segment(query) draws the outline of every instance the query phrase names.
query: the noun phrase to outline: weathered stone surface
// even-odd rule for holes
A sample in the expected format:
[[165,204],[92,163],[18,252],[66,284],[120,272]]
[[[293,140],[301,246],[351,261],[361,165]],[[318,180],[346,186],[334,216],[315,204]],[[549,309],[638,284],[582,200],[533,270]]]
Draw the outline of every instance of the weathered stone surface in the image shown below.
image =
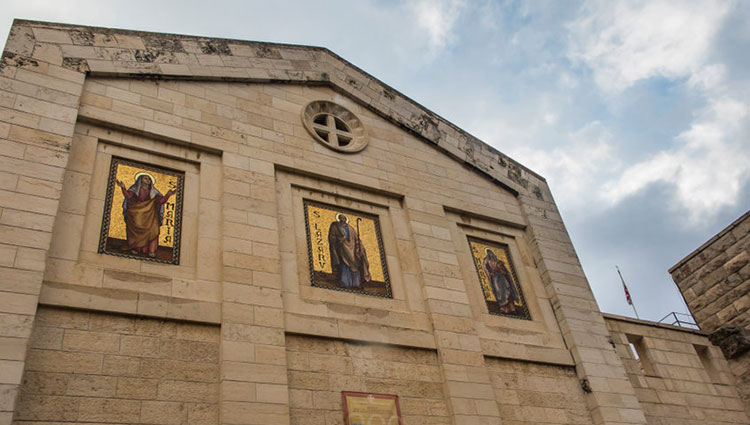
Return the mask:
[[734,359],[750,351],[750,329],[744,328],[737,326],[729,326],[720,328],[712,333],[709,337],[710,341],[721,349],[727,359]]
[[[626,366],[629,382],[637,389],[636,397],[643,408],[649,423],[670,423],[675,421],[683,423],[703,423],[709,416],[714,423],[731,424],[746,421],[743,391],[739,395],[729,385],[733,380],[731,376],[732,359],[728,364],[718,348],[711,345],[711,341],[699,331],[608,315],[606,321],[615,342],[616,353]],[[726,413],[719,416],[713,415],[718,409]],[[638,359],[633,351],[633,345],[637,351]]]
[[[397,394],[401,397],[401,411],[406,423],[417,420],[423,423],[441,423],[448,419],[442,384],[442,379],[435,351],[343,342],[334,339],[288,336],[287,341],[287,353],[289,380],[289,401],[291,412],[292,424],[307,424],[309,419],[302,413],[311,409],[334,416],[341,415],[341,391],[352,391]],[[431,407],[428,412],[427,405]]]
[[669,271],[682,292],[689,307],[701,329],[710,333],[711,342],[720,347],[730,363],[731,370],[735,375],[737,387],[745,406],[746,413],[750,416],[750,385],[747,369],[737,365],[747,365],[750,347],[750,270],[750,211],[736,220],[676,265]]
[[750,324],[749,306],[743,298],[750,284],[750,277],[747,272],[750,261],[750,211],[739,218],[687,257],[670,269],[673,279],[685,296],[687,303],[701,328],[708,332],[712,332],[725,325],[737,325],[747,328]]
[[[214,419],[218,403],[218,356],[212,353],[218,352],[218,328],[149,319],[137,319],[126,316],[49,308],[40,308],[38,316],[43,318],[43,334],[35,329],[35,335],[56,334],[50,330],[75,331],[75,343],[51,344],[48,338],[37,337],[37,345],[42,346],[26,357],[26,373],[21,386],[21,397],[17,412],[18,419],[31,420],[123,423],[172,423],[181,424],[190,422],[189,412],[193,412],[192,422],[198,424],[205,419]],[[160,345],[171,348],[176,344],[185,346],[184,361],[173,361],[174,349],[159,350]],[[109,351],[110,341],[118,341],[120,354],[101,354]],[[137,329],[148,330],[148,336],[136,336]],[[193,341],[197,338],[215,341],[213,343]],[[197,355],[191,354],[191,348],[197,344]],[[95,341],[87,345],[82,341]]]

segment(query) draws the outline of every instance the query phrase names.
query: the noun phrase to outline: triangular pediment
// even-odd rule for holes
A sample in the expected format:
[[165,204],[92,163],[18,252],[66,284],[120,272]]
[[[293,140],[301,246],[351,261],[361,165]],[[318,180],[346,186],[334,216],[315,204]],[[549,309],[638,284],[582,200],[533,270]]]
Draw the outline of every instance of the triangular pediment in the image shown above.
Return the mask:
[[544,179],[533,172],[327,49],[318,47],[155,33],[21,20],[15,20],[3,57],[4,64],[34,67],[38,56],[46,62],[58,62],[61,68],[95,77],[170,79],[327,85],[392,123],[433,145],[450,157],[488,177],[512,193],[540,197],[546,186]]

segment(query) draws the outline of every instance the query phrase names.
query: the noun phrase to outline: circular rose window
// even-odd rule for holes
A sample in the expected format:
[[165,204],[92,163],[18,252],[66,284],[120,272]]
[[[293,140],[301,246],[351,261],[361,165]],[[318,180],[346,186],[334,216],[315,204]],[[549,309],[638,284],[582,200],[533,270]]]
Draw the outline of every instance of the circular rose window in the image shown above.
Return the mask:
[[367,144],[364,128],[361,122],[352,112],[337,104],[327,101],[313,101],[302,110],[302,120],[305,127],[315,140],[329,148],[340,152],[351,153],[358,152],[365,148]]

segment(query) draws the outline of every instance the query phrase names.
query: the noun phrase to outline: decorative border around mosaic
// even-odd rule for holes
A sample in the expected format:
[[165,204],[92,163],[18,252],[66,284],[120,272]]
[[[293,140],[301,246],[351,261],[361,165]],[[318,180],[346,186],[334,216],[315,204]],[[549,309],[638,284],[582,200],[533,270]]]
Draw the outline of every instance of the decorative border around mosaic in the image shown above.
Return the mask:
[[[184,187],[184,173],[159,167],[151,166],[138,162],[116,157],[112,157],[108,177],[107,190],[106,194],[98,252],[99,253],[121,257],[168,264],[179,265],[181,244],[181,236],[182,214]],[[135,255],[123,252],[111,252],[106,249],[110,223],[110,215],[115,186],[117,170],[117,164],[122,164],[176,177],[178,181],[175,197],[174,240],[172,250],[172,259],[168,261],[158,259]]]
[[[376,215],[365,213],[350,209],[341,207],[334,205],[303,199],[303,205],[305,221],[306,240],[308,259],[308,266],[310,273],[310,280],[311,286],[321,288],[346,292],[355,293],[389,299],[393,298],[392,290],[386,260],[379,223],[379,217]],[[313,261],[311,237],[310,231],[308,211],[308,205],[345,212],[370,218],[374,221],[376,235],[378,243],[380,260],[382,265],[386,294],[382,295],[355,289],[343,288],[339,288],[317,285],[315,283],[315,273]]]
[[484,266],[477,263],[477,259],[475,258],[471,249],[471,242],[485,244],[504,251],[508,262],[509,270],[516,286],[519,297],[523,305],[522,308],[523,316],[489,311],[489,307],[487,307],[489,314],[524,320],[532,320],[528,307],[528,304],[523,293],[520,282],[510,255],[509,246],[505,244],[469,236],[467,238],[469,243],[470,253],[477,274],[482,291],[482,295],[486,305],[488,301],[484,293],[484,289],[481,287],[482,283],[482,276],[479,268]]

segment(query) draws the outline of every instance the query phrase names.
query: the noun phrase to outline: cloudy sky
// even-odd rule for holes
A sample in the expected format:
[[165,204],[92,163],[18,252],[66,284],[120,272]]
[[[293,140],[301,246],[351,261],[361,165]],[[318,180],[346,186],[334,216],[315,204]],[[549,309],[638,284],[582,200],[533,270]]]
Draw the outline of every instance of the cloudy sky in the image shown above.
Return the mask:
[[641,317],[656,321],[671,311],[686,312],[686,308],[666,270],[750,208],[750,1],[583,1],[391,0],[291,1],[79,1],[5,0],[0,15],[0,35],[8,34],[13,17],[129,29],[324,46],[547,178],[602,311],[632,316],[614,266],[619,264]]

